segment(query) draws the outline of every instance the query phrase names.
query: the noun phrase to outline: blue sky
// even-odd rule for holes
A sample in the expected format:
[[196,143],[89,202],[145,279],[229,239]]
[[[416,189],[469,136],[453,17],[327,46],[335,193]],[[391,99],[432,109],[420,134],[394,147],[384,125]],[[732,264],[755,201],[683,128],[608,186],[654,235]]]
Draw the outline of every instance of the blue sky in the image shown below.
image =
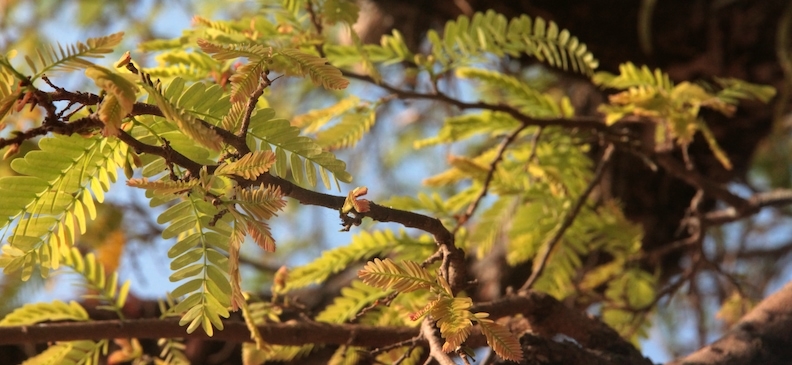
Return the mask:
[[[168,268],[169,261],[164,253],[172,242],[159,242],[154,245],[155,249],[138,250],[135,258],[125,255],[121,265],[120,274],[123,279],[132,279],[133,283],[132,289],[135,294],[144,297],[160,297],[166,291],[175,288],[175,284],[162,279],[171,274]],[[348,243],[353,233],[338,233],[337,212],[317,207],[304,207],[301,214],[311,216],[311,222],[322,222],[326,235],[328,247]],[[157,35],[161,37],[175,37],[181,34],[181,30],[189,28],[193,14],[185,13],[181,7],[167,7],[155,23]],[[69,20],[75,16],[73,7],[70,11],[63,12],[57,22],[48,23],[42,31],[63,43],[72,43],[98,34],[88,34],[71,26]],[[642,341],[643,352],[655,362],[664,362],[670,359],[663,349],[663,338],[670,336],[656,327],[651,330],[649,339]],[[363,163],[360,176],[352,185],[342,186],[344,190],[363,185],[368,186],[374,196],[386,197],[387,193],[377,191],[376,169]],[[417,182],[444,165],[442,159],[428,158],[420,167],[402,168],[397,172],[402,176],[413,176]],[[127,189],[121,181],[108,195],[109,199],[114,201],[143,200],[142,192]],[[44,290],[30,300],[48,300],[54,298],[66,299],[73,297],[73,290],[63,285],[53,285],[54,289]],[[286,212],[272,222],[276,239],[288,241],[292,234],[290,230],[293,225],[278,225],[278,221],[296,219]],[[679,325],[672,335],[680,339],[695,341],[695,324],[692,320]],[[779,232],[768,236],[764,243],[771,247],[789,239],[788,233]],[[319,252],[310,252],[296,257],[292,264],[304,263],[317,256]],[[364,87],[351,90],[360,94],[361,98],[370,100],[372,89]],[[123,30],[129,25],[121,22],[109,25],[108,33]],[[738,236],[739,224],[725,228],[728,236]],[[786,280],[779,280],[770,287],[767,294],[780,288]],[[253,256],[261,255],[253,245],[248,245],[247,254]],[[143,2],[144,6],[137,8],[143,15],[152,2],[148,0]],[[396,125],[383,126],[390,133],[397,133]],[[107,57],[105,63],[109,65],[116,60],[117,55]],[[788,279],[792,274],[788,271],[781,277]],[[145,273],[145,281],[138,280],[141,273]],[[736,185],[735,190],[741,193],[747,193]],[[767,218],[760,214],[759,220]],[[365,176],[373,176],[366,180]]]

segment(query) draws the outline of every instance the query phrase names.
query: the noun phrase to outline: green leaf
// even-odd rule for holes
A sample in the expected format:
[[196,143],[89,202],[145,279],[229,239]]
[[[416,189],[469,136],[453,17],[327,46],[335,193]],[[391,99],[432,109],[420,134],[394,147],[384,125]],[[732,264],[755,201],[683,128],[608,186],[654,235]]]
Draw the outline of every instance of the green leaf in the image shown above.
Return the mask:
[[322,322],[333,323],[344,323],[355,318],[361,310],[378,299],[384,298],[390,294],[391,290],[383,290],[379,288],[367,285],[360,281],[355,280],[347,287],[342,288],[340,295],[334,299],[333,303],[329,305],[321,312],[316,316],[315,320]]
[[26,304],[10,313],[0,321],[0,326],[14,326],[31,325],[42,322],[67,320],[78,321],[85,321],[89,320],[89,316],[83,307],[78,303],[71,300],[68,304],[57,300],[50,303],[36,303]]
[[153,98],[167,120],[173,123],[189,138],[212,150],[220,150],[222,147],[222,140],[218,134],[211,128],[205,125],[191,114],[178,107],[162,93],[161,87],[149,83],[145,81],[141,84]]
[[387,258],[383,261],[376,257],[373,261],[369,261],[364,268],[358,272],[358,277],[365,283],[370,286],[402,292],[409,292],[421,289],[428,289],[436,282],[429,272],[418,264],[412,261],[404,261],[397,263]]
[[328,64],[326,59],[302,52],[296,49],[279,49],[273,57],[281,59],[285,68],[280,68],[277,63],[272,65],[272,70],[295,74],[301,76],[309,76],[311,80],[314,84],[321,85],[328,89],[336,90],[345,89],[349,83],[342,75],[339,69]]
[[221,165],[215,172],[216,175],[234,175],[242,177],[249,180],[254,180],[263,173],[266,173],[275,161],[275,154],[270,151],[253,151],[243,156],[238,160]]
[[507,328],[487,318],[488,314],[484,313],[476,313],[475,318],[487,340],[487,342],[490,346],[501,358],[520,363],[523,359],[523,355],[520,343],[516,336],[509,332]]
[[65,50],[59,43],[57,51],[54,46],[49,45],[37,50],[38,64],[30,58],[26,56],[26,60],[35,74],[31,81],[37,79],[41,76],[51,71],[68,70],[73,70],[85,68],[93,66],[93,64],[85,58],[103,58],[105,54],[111,53],[114,47],[120,43],[125,33],[119,32],[104,37],[90,38],[84,43],[78,42],[73,45],[67,45]]

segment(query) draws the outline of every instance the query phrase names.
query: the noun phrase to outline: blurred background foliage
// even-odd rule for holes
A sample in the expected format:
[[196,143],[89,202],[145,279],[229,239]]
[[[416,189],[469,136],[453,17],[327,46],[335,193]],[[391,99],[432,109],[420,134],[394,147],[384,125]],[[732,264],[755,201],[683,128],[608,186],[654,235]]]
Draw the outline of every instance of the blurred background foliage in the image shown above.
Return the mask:
[[[792,118],[789,113],[792,90],[792,4],[782,0],[736,0],[608,1],[602,0],[573,2],[492,0],[478,1],[363,0],[361,18],[355,28],[365,42],[379,42],[379,36],[397,28],[416,52],[424,47],[426,31],[460,15],[491,8],[510,17],[526,13],[554,20],[587,43],[605,71],[615,72],[620,63],[628,61],[663,68],[676,81],[729,76],[776,87],[779,93],[771,105],[747,105],[732,120],[709,114],[706,119],[736,167],[730,172],[721,168],[702,141],[693,142],[691,156],[709,178],[746,197],[755,192],[792,187]],[[792,209],[770,208],[750,218],[709,229],[701,247],[708,261],[719,264],[693,268],[690,249],[676,250],[662,258],[663,283],[675,290],[661,302],[651,338],[671,356],[686,353],[713,339],[752,305],[792,277]],[[176,38],[189,26],[195,14],[208,19],[232,19],[258,9],[268,1],[179,0],[170,2],[149,0],[63,1],[0,0],[0,50],[29,54],[44,43],[68,43],[124,30],[126,47],[144,67],[157,64],[153,56],[137,52],[137,44],[148,40]],[[378,111],[378,121],[354,154],[338,151],[358,185],[369,185],[374,202],[401,195],[416,196],[421,186],[415,182],[446,169],[445,156],[490,147],[486,139],[474,139],[471,143],[414,150],[413,142],[436,134],[443,116],[460,113],[447,105],[426,101],[396,101]],[[138,194],[130,191],[101,206],[102,212],[80,241],[81,248],[97,251],[99,258],[109,269],[120,267],[123,274],[134,278],[133,294],[140,299],[142,312],[150,296],[163,290],[160,278],[168,274],[164,246],[158,239],[161,228],[154,220],[159,211],[150,211]],[[612,195],[623,201],[627,217],[645,226],[644,250],[649,251],[687,238],[679,228],[695,190],[665,174],[652,172],[633,156],[619,154],[606,180]],[[273,221],[280,248],[273,256],[251,250],[244,252],[247,274],[258,273],[245,290],[261,291],[281,263],[302,264],[318,256],[321,251],[349,241],[349,235],[337,234],[336,213],[290,204],[283,216]],[[581,77],[551,70],[528,59],[491,60],[487,62],[546,91],[569,94],[578,115],[592,115],[604,96]],[[335,103],[340,96],[319,92],[303,83],[284,80],[266,91],[266,103],[287,119]],[[22,281],[5,275],[0,284],[0,315],[51,290],[60,279]],[[400,65],[383,69],[383,78],[391,84],[428,92],[427,80],[404,73]],[[450,78],[443,85],[449,95],[463,100],[475,96],[469,85]],[[351,91],[372,101],[388,95],[376,86],[353,82]],[[21,130],[40,122],[40,111],[34,108],[8,121]],[[67,76],[64,85],[77,90],[84,78]],[[7,160],[0,162],[0,175],[11,173]],[[445,196],[455,192],[452,186],[436,189]],[[716,209],[714,202],[704,202],[706,209]],[[32,144],[24,144],[20,153],[30,150]],[[335,285],[345,282],[341,276]]]

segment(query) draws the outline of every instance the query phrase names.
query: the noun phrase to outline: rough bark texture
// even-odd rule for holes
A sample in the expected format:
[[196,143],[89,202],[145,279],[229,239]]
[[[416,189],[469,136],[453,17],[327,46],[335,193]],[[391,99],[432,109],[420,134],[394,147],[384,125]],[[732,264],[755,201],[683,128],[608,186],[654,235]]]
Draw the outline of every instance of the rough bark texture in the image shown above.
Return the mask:
[[705,347],[682,359],[669,363],[669,365],[707,365],[748,364],[776,365],[789,364],[792,360],[792,304],[792,283],[788,283],[779,291],[766,299],[744,317],[728,332],[721,338],[712,344]]

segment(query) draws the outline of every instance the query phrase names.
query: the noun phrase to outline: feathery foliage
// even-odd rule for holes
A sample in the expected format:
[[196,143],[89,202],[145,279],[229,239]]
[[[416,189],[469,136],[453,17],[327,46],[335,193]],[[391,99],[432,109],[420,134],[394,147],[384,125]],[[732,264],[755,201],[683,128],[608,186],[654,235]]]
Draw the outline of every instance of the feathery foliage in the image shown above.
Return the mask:
[[70,248],[75,240],[75,235],[85,233],[87,220],[96,218],[96,202],[101,203],[112,182],[117,179],[117,170],[127,160],[128,146],[117,141],[95,137],[88,138],[76,135],[70,137],[58,136],[42,139],[39,143],[40,151],[32,151],[24,157],[13,160],[11,166],[20,176],[0,177],[0,198],[5,202],[0,210],[0,215],[8,217],[0,223],[1,228],[15,221],[8,245],[3,246],[0,264],[7,274],[21,269],[24,281],[30,276],[36,264],[40,264],[42,276],[46,277],[50,269],[58,269],[61,258],[61,250]]
[[[585,44],[552,21],[525,15],[511,19],[490,10],[447,21],[442,31],[428,30],[422,49],[412,50],[398,30],[381,38],[379,44],[365,44],[353,26],[362,11],[354,0],[286,0],[262,2],[262,8],[233,21],[194,17],[194,27],[175,39],[144,41],[138,50],[154,53],[155,67],[140,67],[127,52],[114,69],[92,63],[121,43],[123,32],[65,47],[48,46],[25,58],[27,70],[12,63],[14,51],[0,57],[0,129],[23,115],[27,105],[40,123],[4,134],[7,158],[22,150],[21,140],[34,140],[38,148],[10,161],[11,176],[0,177],[0,228],[4,230],[0,267],[27,280],[38,267],[43,277],[64,265],[81,276],[87,299],[123,319],[130,286],[80,242],[122,167],[130,187],[143,189],[152,208],[160,207],[161,238],[169,241],[170,281],[178,284],[161,304],[162,318],[177,317],[188,334],[200,327],[210,336],[223,329],[232,311],[240,310],[252,342],[242,345],[245,364],[291,361],[312,352],[315,344],[285,346],[266,343],[259,326],[280,322],[285,309],[303,314],[294,291],[323,282],[354,267],[358,274],[312,319],[329,324],[417,327],[425,319],[439,328],[445,353],[465,351],[465,343],[477,325],[494,353],[516,363],[524,358],[518,336],[486,313],[473,313],[474,303],[451,278],[449,250],[459,248],[476,256],[461,259],[470,262],[497,254],[511,267],[532,262],[537,279],[530,289],[587,306],[631,342],[645,334],[649,321],[644,314],[656,303],[658,276],[640,265],[642,232],[606,194],[588,198],[594,180],[591,145],[615,137],[599,128],[570,130],[565,122],[575,123],[575,108],[563,89],[532,72],[516,73],[504,62],[493,68],[493,60],[532,57],[549,66],[589,76],[595,85],[617,90],[600,109],[608,126],[628,118],[654,123],[659,149],[688,145],[700,131],[723,166],[731,165],[699,113],[704,107],[731,117],[740,100],[770,101],[775,90],[734,79],[714,79],[713,83],[672,82],[665,72],[625,63],[616,75],[596,71],[598,63]],[[443,112],[441,108],[419,109],[421,122],[399,125],[405,133],[389,154],[403,157],[407,148],[446,148],[448,168],[422,181],[428,191],[372,203],[363,198],[365,187],[351,189],[345,198],[308,191],[321,181],[326,189],[353,181],[346,163],[331,152],[342,149],[351,160],[368,157],[352,149],[372,133],[378,117],[389,115],[392,100],[434,100],[460,109],[437,124],[423,123]],[[356,233],[347,245],[327,250],[309,263],[276,273],[270,302],[243,291],[243,247],[248,237],[265,253],[276,251],[273,218],[286,207],[288,195],[302,203],[336,208],[346,229],[369,217],[424,229],[428,234],[418,235],[386,228]],[[146,361],[137,339],[119,340],[107,360],[109,339],[95,341],[56,342],[24,364],[90,364]],[[23,305],[0,321],[0,326],[19,326],[51,321],[91,321],[83,304],[56,302]],[[373,353],[350,342],[338,347],[328,361],[332,364],[353,364],[365,361],[421,363],[426,349],[401,343]],[[88,91],[70,92],[43,78],[45,72],[83,70],[94,85]],[[160,339],[159,364],[188,364],[186,345],[177,339]],[[369,90],[350,86],[350,80],[380,85],[388,94],[358,95]],[[465,97],[457,98],[452,88],[459,81]],[[394,83],[392,70],[399,70],[404,85]],[[38,89],[45,81],[55,92]]]
[[[64,51],[64,47],[58,44],[57,49],[51,44],[37,50],[37,54],[35,59],[28,56],[24,57],[27,64],[34,75],[31,77],[30,81],[34,81],[50,71],[70,71],[92,67],[94,64],[85,58],[103,58],[105,54],[111,53],[114,47],[121,43],[124,33],[120,32],[106,36],[95,38],[89,38],[85,43],[79,42],[72,45],[67,45]],[[10,65],[0,61],[0,65],[10,67]]]
[[38,303],[26,304],[7,315],[0,322],[0,326],[30,325],[41,322],[66,320],[79,321],[85,321],[89,320],[88,314],[80,304],[72,300],[68,304],[57,300],[50,303]]
[[[408,48],[401,34],[396,31],[390,36],[383,37],[380,46],[366,45],[362,47],[371,61],[386,64],[401,62],[413,63],[432,73],[437,73],[480,60],[487,53],[498,57],[528,55],[552,66],[589,75],[598,67],[598,62],[583,43],[565,29],[560,29],[554,21],[547,22],[540,17],[532,18],[526,15],[509,20],[504,16],[491,10],[485,13],[476,12],[472,17],[463,15],[446,23],[441,37],[435,30],[429,30],[427,37],[431,45],[431,53],[427,55],[415,55]],[[324,48],[330,60],[339,66],[345,66],[357,63],[361,58],[357,46],[328,46]],[[440,72],[434,69],[435,64],[440,67]]]
[[699,85],[688,82],[684,82],[674,85],[667,74],[658,69],[652,70],[645,66],[639,68],[630,62],[620,65],[619,75],[614,75],[604,72],[597,73],[592,79],[594,83],[603,87],[624,90],[609,97],[610,104],[602,104],[598,110],[606,114],[606,123],[611,124],[628,115],[633,115],[646,118],[656,123],[655,143],[659,146],[666,146],[674,142],[686,149],[697,132],[701,132],[715,156],[725,168],[731,169],[732,165],[724,151],[720,147],[711,131],[699,114],[700,108],[708,108],[728,116],[732,115],[739,99],[756,99],[766,102],[775,95],[774,89],[739,81],[719,79],[718,81],[722,89],[716,93],[711,92]]
[[[435,277],[420,265],[412,261],[404,261],[398,262],[388,259],[383,260],[375,259],[358,272],[358,276],[364,283],[377,288],[391,290],[401,293],[407,293],[418,290],[430,290],[436,298],[428,301],[423,309],[411,315],[412,321],[427,314],[431,315],[445,340],[443,351],[450,352],[461,346],[470,334],[473,326],[473,320],[480,318],[486,318],[487,314],[478,312],[478,317],[471,312],[472,299],[453,295],[447,282],[440,276]],[[510,335],[507,329],[491,321],[487,325],[490,333],[487,337],[489,343],[494,344],[493,349],[497,354],[505,359],[516,361],[520,361],[523,355],[517,339]]]
[[318,258],[309,264],[295,268],[289,273],[288,280],[283,291],[292,290],[325,281],[330,275],[340,272],[351,264],[366,259],[376,256],[399,255],[400,258],[417,260],[431,253],[435,249],[435,244],[430,237],[424,236],[417,239],[412,238],[402,231],[398,235],[389,230],[384,231],[362,232],[353,237],[349,245],[326,251]]

